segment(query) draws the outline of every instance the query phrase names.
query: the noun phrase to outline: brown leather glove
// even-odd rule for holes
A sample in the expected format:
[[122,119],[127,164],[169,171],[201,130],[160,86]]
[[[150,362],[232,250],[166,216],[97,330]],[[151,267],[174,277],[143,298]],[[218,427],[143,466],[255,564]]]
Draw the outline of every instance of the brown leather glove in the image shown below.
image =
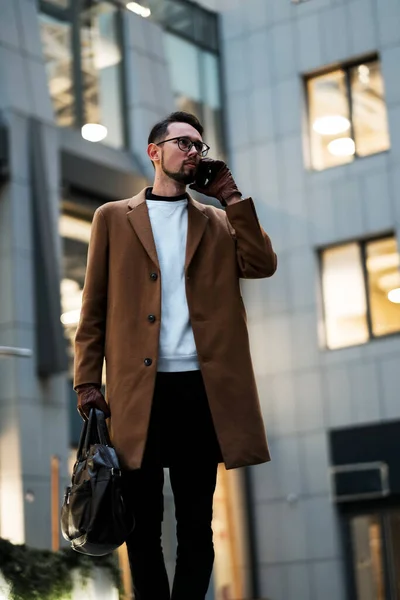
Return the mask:
[[223,206],[227,205],[227,200],[235,194],[241,194],[228,167],[223,161],[204,158],[200,163],[197,172],[195,182],[188,187],[205,195],[217,198]]
[[82,418],[86,420],[88,419],[91,408],[96,408],[100,410],[104,413],[106,418],[110,417],[110,412],[108,404],[98,386],[91,384],[83,384],[76,389],[78,396],[78,404],[77,408]]

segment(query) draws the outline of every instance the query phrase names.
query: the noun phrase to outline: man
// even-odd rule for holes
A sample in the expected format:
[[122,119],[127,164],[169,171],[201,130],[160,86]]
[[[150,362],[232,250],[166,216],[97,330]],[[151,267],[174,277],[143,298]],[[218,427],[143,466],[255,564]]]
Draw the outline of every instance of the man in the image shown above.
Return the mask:
[[[97,407],[111,417],[113,441],[123,467],[126,501],[135,515],[136,527],[127,542],[129,558],[137,600],[204,600],[211,576],[214,558],[211,523],[218,462],[224,462],[227,469],[269,461],[269,454],[251,362],[245,312],[238,278],[258,278],[271,276],[276,271],[276,257],[268,237],[259,224],[252,199],[243,199],[229,170],[223,162],[205,159],[209,147],[202,141],[203,127],[193,115],[178,111],[155,125],[149,136],[147,153],[155,168],[154,184],[131,199],[104,204],[94,214],[80,322],[76,336],[75,377],[79,412],[86,418],[91,407]],[[163,517],[163,468],[168,466],[176,511],[178,548],[174,583],[170,594],[161,545],[161,525]],[[200,204],[185,192],[188,184],[195,190],[218,199],[227,211]],[[104,357],[107,371],[107,403],[100,390]]]

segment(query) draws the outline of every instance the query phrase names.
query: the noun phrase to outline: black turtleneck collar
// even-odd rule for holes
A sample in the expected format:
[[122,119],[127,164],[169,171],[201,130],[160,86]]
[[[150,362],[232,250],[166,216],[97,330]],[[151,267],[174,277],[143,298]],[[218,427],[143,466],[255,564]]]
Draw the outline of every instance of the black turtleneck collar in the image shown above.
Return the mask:
[[153,194],[152,191],[153,188],[147,188],[146,191],[146,199],[149,200],[169,201],[173,202],[174,201],[178,201],[187,199],[187,194],[182,194],[178,196],[168,197],[161,196]]

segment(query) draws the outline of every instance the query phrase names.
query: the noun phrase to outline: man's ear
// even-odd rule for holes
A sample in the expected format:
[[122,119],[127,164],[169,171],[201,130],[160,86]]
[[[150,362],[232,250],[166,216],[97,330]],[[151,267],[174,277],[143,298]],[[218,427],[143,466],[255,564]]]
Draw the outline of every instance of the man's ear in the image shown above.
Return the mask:
[[161,157],[161,151],[160,147],[153,143],[149,144],[147,149],[147,153],[151,161],[159,161]]

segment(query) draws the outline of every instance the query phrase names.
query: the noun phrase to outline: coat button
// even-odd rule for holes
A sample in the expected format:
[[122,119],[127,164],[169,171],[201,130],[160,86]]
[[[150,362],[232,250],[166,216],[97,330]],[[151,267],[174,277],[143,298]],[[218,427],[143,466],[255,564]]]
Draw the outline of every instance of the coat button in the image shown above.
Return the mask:
[[152,281],[156,281],[158,278],[158,274],[154,272],[153,271],[150,275],[150,277]]
[[147,316],[149,322],[152,323],[153,323],[157,320],[156,319],[155,315],[151,314],[149,316],[148,314],[148,318]]
[[147,367],[152,365],[152,359],[150,358],[145,358],[144,361],[145,366],[147,366]]

